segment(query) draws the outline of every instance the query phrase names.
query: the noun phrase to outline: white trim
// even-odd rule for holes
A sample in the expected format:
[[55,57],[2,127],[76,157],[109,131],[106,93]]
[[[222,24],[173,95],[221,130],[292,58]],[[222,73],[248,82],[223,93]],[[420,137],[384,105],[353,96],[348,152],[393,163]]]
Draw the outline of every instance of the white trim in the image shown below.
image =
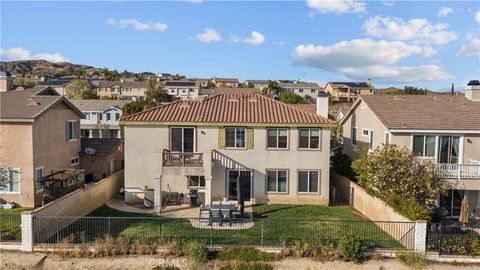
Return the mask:
[[390,129],[388,130],[392,133],[410,133],[429,134],[435,133],[438,134],[454,134],[458,135],[463,134],[480,134],[479,130],[428,130],[408,129]]
[[[371,136],[370,135],[370,131],[372,131],[372,129],[366,128],[362,128],[362,136],[367,137]],[[364,131],[367,131],[367,133],[366,135]]]
[[35,168],[35,172],[33,173],[35,173],[34,184],[35,193],[38,193],[43,191],[43,186],[39,189],[37,189],[37,181],[38,183],[37,174],[37,170],[41,169],[42,171],[42,178],[44,175],[44,166],[40,166]]
[[[70,160],[70,166],[75,166],[80,164],[79,156],[73,156],[75,157],[71,157]],[[75,159],[78,160],[74,163],[71,162]]]

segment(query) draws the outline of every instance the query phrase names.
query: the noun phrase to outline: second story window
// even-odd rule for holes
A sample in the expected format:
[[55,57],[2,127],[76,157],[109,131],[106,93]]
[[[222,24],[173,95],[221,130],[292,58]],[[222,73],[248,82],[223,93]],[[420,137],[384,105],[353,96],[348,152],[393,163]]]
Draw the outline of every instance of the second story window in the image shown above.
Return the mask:
[[115,113],[115,121],[118,121],[120,117],[120,113]]
[[436,138],[435,136],[427,135],[414,135],[413,138],[413,151],[415,155],[422,157],[434,157],[435,153],[435,148]]
[[315,93],[316,91],[316,89],[311,89],[310,91],[311,93]]
[[299,93],[303,93],[304,91],[304,89],[299,89]]
[[66,122],[65,123],[65,128],[66,140],[68,141],[78,139],[80,138],[80,121],[78,120],[71,120]]
[[246,133],[245,131],[246,129],[242,127],[229,127],[225,128],[225,147],[230,148],[245,148],[245,137]]
[[267,131],[267,148],[274,149],[284,149],[288,148],[288,129],[286,128],[268,128]]
[[110,113],[106,113],[106,121],[111,121],[111,114]]
[[299,148],[302,149],[319,149],[320,147],[320,129],[318,128],[301,128],[297,131],[299,132]]
[[351,144],[354,146],[358,145],[357,144],[357,129],[356,127],[352,127],[351,132]]

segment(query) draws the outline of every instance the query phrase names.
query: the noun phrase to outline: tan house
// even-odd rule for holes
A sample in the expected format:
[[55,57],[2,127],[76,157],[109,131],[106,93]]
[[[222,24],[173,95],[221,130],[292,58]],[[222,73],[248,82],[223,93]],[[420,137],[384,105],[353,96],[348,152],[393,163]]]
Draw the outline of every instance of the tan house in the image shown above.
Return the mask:
[[125,171],[126,203],[134,203],[142,200],[144,190],[153,189],[156,209],[159,211],[161,191],[171,191],[188,194],[191,189],[199,190],[201,201],[208,204],[212,201],[237,201],[238,183],[243,183],[243,196],[246,201],[252,203],[329,204],[329,188],[330,128],[334,122],[318,115],[303,111],[295,107],[258,94],[221,94],[201,100],[178,101],[125,117],[121,120],[125,133]]
[[11,76],[10,72],[4,71],[0,71],[0,92],[8,91],[13,89],[14,87],[13,81],[14,81],[12,76]]
[[281,88],[281,92],[290,92],[294,93],[303,97],[307,96],[307,95],[313,98],[315,98],[319,93],[323,91],[323,89],[316,83],[302,82],[298,81],[295,81],[291,82],[281,82],[277,84]]
[[219,78],[215,77],[210,80],[215,84],[216,87],[231,87],[235,88],[238,87],[239,83],[239,80],[235,78]]
[[98,96],[101,98],[119,99],[136,100],[143,100],[145,97],[145,93],[148,88],[148,81],[131,81],[123,80],[121,81],[101,81],[95,86]]
[[352,101],[359,97],[359,96],[372,95],[374,94],[374,89],[370,79],[365,82],[328,82],[324,88],[324,91],[331,96],[332,101]]
[[[79,182],[83,180],[78,172],[79,167],[80,137],[80,119],[85,116],[64,97],[60,95],[50,87],[37,86],[30,89],[0,92],[0,166],[4,168],[2,172],[8,177],[8,185],[0,193],[0,198],[7,202],[13,202],[24,207],[32,207],[40,205],[45,201],[62,194],[54,193],[67,190],[71,187],[77,187]],[[72,177],[63,181],[59,178],[59,172]]]
[[432,161],[440,176],[448,180],[452,188],[447,196],[441,196],[440,205],[445,207],[452,218],[458,217],[461,203],[464,195],[468,195],[471,214],[480,218],[480,101],[473,101],[459,95],[403,95],[399,96],[387,95],[374,95],[359,97],[341,121],[343,128],[344,153],[356,159],[360,154],[374,149],[388,143],[411,149],[420,158]]
[[81,146],[80,161],[84,170],[85,180],[86,184],[103,179],[115,173],[123,168],[124,164],[123,143],[122,139],[116,138],[81,138]]
[[172,81],[168,81],[164,82],[164,87],[169,95],[177,99],[187,100],[188,99],[196,99],[199,97],[199,93],[201,88],[201,85],[199,81],[177,80],[170,80]]

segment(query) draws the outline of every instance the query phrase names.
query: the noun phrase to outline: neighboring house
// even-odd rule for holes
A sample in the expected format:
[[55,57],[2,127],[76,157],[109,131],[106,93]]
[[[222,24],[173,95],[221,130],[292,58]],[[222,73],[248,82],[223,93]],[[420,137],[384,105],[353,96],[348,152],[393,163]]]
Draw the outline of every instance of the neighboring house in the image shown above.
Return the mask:
[[104,81],[98,82],[98,85],[96,87],[96,91],[100,98],[118,99],[137,100],[143,100],[148,87],[148,81],[131,81],[123,80],[121,81]]
[[52,79],[38,83],[40,84],[38,85],[49,86],[51,87],[61,95],[65,95],[65,87],[69,84],[71,80],[67,78],[60,78],[56,79]]
[[330,128],[334,122],[318,115],[305,112],[292,106],[258,94],[221,94],[201,100],[178,101],[123,118],[122,122],[125,134],[125,185],[126,189],[125,202],[134,203],[142,200],[143,194],[140,190],[154,189],[155,207],[159,212],[161,190],[187,194],[192,190],[198,190],[202,202],[209,203],[216,200],[237,201],[237,185],[243,184],[243,196],[246,202],[257,203],[316,204],[329,205],[329,158]]
[[169,95],[170,95],[179,99],[185,100],[188,99],[198,99],[201,86],[200,88],[200,82],[196,81],[172,80],[171,81],[167,81],[164,83],[164,87]]
[[123,144],[122,139],[116,138],[81,138],[81,147],[80,160],[82,168],[85,170],[85,183],[101,180],[109,176],[122,169],[123,169],[124,163]]
[[84,117],[83,113],[64,97],[60,95],[50,87],[36,86],[30,89],[0,92],[0,167],[9,169],[1,171],[9,178],[7,187],[0,191],[0,199],[9,202],[14,202],[23,207],[32,207],[41,205],[45,202],[81,186],[83,182],[79,168],[80,136],[80,119]]
[[360,96],[342,120],[344,145],[343,152],[354,158],[358,158],[360,154],[354,148],[359,148],[363,152],[369,151],[387,143],[409,148],[421,159],[431,160],[435,165],[440,177],[447,179],[452,185],[448,195],[440,197],[440,205],[446,207],[450,217],[458,216],[462,199],[465,194],[469,197],[470,212],[479,218],[480,204],[480,101],[472,101],[463,96],[449,95],[403,95],[397,96],[387,95]]
[[90,100],[70,100],[75,106],[85,114],[85,119],[82,119],[80,125],[82,138],[121,138],[120,126],[119,125],[119,120],[122,115],[122,110],[123,106],[132,101],[126,100],[101,100],[94,99]]
[[15,87],[14,86],[13,82],[14,80],[9,71],[0,71],[0,92],[3,92],[11,90]]
[[316,83],[311,83],[295,81],[293,82],[281,82],[277,85],[281,88],[280,92],[292,92],[303,97],[307,96],[307,95],[313,98],[317,96],[322,90],[322,88]]
[[248,87],[248,85],[252,85],[254,89],[255,88],[261,90],[268,87],[268,80],[245,80],[245,83]]
[[238,79],[234,78],[217,78],[215,77],[210,80],[215,84],[216,87],[232,87],[234,88],[238,87],[239,83]]
[[198,78],[194,80],[199,83],[201,88],[206,88],[208,85],[208,81],[209,83],[210,79],[202,79]]
[[262,92],[258,89],[252,88],[214,88],[210,89],[201,89],[200,92],[200,96],[203,97],[213,96],[221,94],[247,94],[260,93]]
[[352,101],[360,96],[369,95],[374,95],[374,89],[370,79],[365,82],[328,82],[323,90],[330,95],[333,101]]

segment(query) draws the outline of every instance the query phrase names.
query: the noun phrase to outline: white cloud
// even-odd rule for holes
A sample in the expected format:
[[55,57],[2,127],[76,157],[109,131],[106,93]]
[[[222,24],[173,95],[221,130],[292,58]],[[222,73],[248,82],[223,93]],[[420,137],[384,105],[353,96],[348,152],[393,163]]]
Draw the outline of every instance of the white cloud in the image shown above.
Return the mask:
[[460,50],[458,51],[456,55],[462,57],[471,57],[480,56],[480,39],[473,38],[469,40],[469,42],[462,46]]
[[12,47],[14,48],[6,49],[0,48],[0,59],[9,61],[26,60],[38,60],[42,59],[51,62],[68,62],[69,60],[65,58],[59,53],[44,53],[33,55],[31,55],[29,50],[24,49],[21,47]]
[[128,28],[126,27],[131,26],[136,30],[141,31],[145,31],[149,30],[154,31],[163,31],[167,29],[168,25],[163,23],[157,22],[153,22],[145,21],[143,22],[136,19],[116,19],[110,18],[107,20],[107,24],[112,25],[118,26],[120,28]]
[[451,8],[447,7],[443,7],[439,9],[438,14],[437,12],[438,17],[447,17],[449,15],[454,13],[454,10]]
[[256,31],[252,31],[254,32],[251,32],[251,36],[248,38],[241,38],[237,36],[234,35],[231,40],[236,43],[244,43],[252,45],[258,45],[262,43],[266,40],[264,35]]
[[386,6],[390,7],[394,5],[394,1],[392,0],[388,0],[386,1],[382,1],[382,4]]
[[205,43],[209,43],[214,42],[221,41],[222,39],[221,35],[214,29],[209,28],[205,28],[203,32],[199,34],[196,35],[196,39],[201,42]]
[[293,63],[306,66],[314,67],[329,71],[340,72],[349,78],[360,79],[371,78],[379,82],[388,82],[390,83],[426,81],[448,79],[450,75],[442,67],[435,65],[405,66],[391,66],[399,61],[414,55],[430,56],[436,53],[433,48],[407,44],[400,41],[386,41],[384,40],[376,41],[369,39],[356,39],[349,41],[343,41],[327,46],[316,46],[312,44],[305,45],[303,44],[297,46],[292,53],[292,59]]
[[353,0],[307,0],[307,6],[321,13],[333,13],[337,14],[348,13],[364,13],[366,10],[366,3]]
[[476,12],[475,15],[475,19],[479,24],[480,22],[480,10]]
[[392,40],[409,41],[419,44],[436,45],[443,45],[457,39],[457,35],[451,31],[447,31],[449,24],[431,24],[428,20],[419,18],[406,21],[400,18],[396,18],[377,16],[369,19],[364,23],[364,27],[368,35]]

